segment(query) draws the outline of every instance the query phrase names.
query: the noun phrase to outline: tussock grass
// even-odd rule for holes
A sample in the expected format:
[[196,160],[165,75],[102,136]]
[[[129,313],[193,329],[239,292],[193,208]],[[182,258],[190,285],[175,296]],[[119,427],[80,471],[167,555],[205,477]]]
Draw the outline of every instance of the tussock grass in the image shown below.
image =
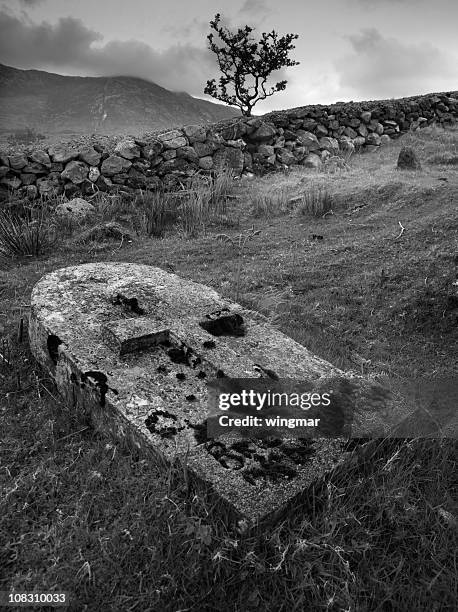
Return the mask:
[[7,257],[22,256],[40,256],[56,244],[57,240],[57,222],[54,214],[48,205],[43,202],[41,206],[22,206],[20,210],[7,208],[0,208],[0,254]]
[[255,217],[269,217],[283,214],[291,208],[289,204],[290,194],[290,189],[285,185],[274,186],[269,189],[260,191],[256,190],[250,198],[251,208],[251,214]]
[[326,187],[312,183],[308,188],[303,191],[301,200],[297,204],[297,212],[301,215],[312,215],[315,217],[321,217],[332,210],[332,199],[331,195]]
[[134,224],[139,232],[151,236],[158,238],[163,237],[167,227],[171,226],[175,222],[177,217],[176,208],[176,203],[171,193],[158,190],[158,191],[142,193],[135,199],[134,204],[136,212],[134,216]]

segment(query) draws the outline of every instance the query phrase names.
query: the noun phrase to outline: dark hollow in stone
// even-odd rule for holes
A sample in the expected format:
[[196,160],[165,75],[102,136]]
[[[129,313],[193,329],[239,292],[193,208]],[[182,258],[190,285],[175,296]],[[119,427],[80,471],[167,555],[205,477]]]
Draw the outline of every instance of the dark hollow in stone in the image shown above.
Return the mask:
[[123,305],[127,307],[136,314],[142,315],[145,314],[144,309],[139,306],[137,298],[133,297],[134,298],[129,298],[119,293],[113,301],[113,305]]
[[193,354],[192,349],[184,346],[179,347],[181,348],[174,348],[170,349],[167,353],[172,362],[177,364],[181,364],[190,365],[190,359]]
[[92,379],[95,383],[100,392],[100,404],[102,407],[105,406],[105,398],[108,391],[110,390],[116,395],[118,395],[118,390],[111,388],[107,385],[107,376],[103,372],[97,371],[86,371],[81,375],[81,379],[82,383],[86,383],[87,379]]
[[180,372],[176,374],[176,378],[181,381],[184,381],[186,379],[186,375],[183,373]]
[[62,342],[58,336],[52,334],[47,337],[47,347],[49,355],[54,364],[57,365],[58,357],[58,347]]
[[245,336],[244,322],[242,317],[237,313],[232,313],[230,314],[223,314],[216,317],[218,318],[207,318],[199,322],[200,327],[212,335],[217,336]]
[[207,349],[212,349],[216,347],[216,343],[213,341],[204,341],[203,343],[203,347]]
[[197,375],[196,377],[200,379],[202,379],[206,378],[206,373],[204,371],[200,371]]

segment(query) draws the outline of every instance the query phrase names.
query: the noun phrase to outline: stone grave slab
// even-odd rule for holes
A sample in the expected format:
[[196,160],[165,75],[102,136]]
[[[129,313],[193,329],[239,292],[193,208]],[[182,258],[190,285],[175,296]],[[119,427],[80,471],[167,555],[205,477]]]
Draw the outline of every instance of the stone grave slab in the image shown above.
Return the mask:
[[[306,380],[319,386],[328,381],[347,381],[346,374],[272,327],[263,316],[222,298],[212,289],[150,266],[127,263],[92,263],[64,268],[45,275],[37,284],[32,293],[29,332],[31,348],[37,360],[47,368],[68,405],[89,415],[94,426],[124,439],[165,465],[181,460],[186,462],[190,475],[212,491],[242,519],[251,525],[279,513],[333,469],[349,460],[350,452],[345,450],[346,438],[336,438],[268,440],[218,441],[207,438],[207,381],[220,377],[247,378],[275,375],[281,378]],[[399,410],[397,402],[376,400],[372,405],[362,391],[353,396],[352,437],[387,432],[385,416]],[[402,415],[410,413],[409,408],[401,407]]]

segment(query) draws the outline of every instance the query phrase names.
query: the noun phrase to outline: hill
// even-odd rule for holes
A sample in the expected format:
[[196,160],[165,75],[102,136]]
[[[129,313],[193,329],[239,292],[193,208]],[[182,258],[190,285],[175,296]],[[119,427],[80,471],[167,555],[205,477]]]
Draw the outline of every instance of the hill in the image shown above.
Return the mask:
[[12,132],[29,126],[47,134],[93,133],[112,134],[128,133],[133,135],[193,123],[211,123],[239,115],[238,111],[225,106],[194,98],[185,92],[172,92],[154,83],[138,78],[124,76],[114,77],[85,77],[65,76],[38,70],[22,70],[0,64],[0,133]]

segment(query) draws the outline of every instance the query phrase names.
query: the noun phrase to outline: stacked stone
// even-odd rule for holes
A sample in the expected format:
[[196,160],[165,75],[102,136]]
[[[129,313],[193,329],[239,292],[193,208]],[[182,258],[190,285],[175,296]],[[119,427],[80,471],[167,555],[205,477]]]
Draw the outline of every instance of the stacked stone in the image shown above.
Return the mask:
[[69,199],[80,195],[87,196],[99,192],[147,190],[156,190],[161,186],[174,185],[179,179],[191,176],[198,171],[209,172],[225,167],[230,167],[237,176],[246,171],[260,173],[299,164],[317,169],[330,155],[358,150],[373,151],[405,132],[435,123],[445,125],[454,123],[458,115],[458,91],[397,100],[352,103],[338,103],[327,106],[310,106],[268,114],[260,117],[230,119],[211,126],[190,125],[182,128],[160,132],[141,139],[123,138],[110,151],[99,144],[81,147],[69,144],[57,144],[45,149],[13,154],[0,154],[0,186],[4,193],[11,191],[30,199],[64,194]]

